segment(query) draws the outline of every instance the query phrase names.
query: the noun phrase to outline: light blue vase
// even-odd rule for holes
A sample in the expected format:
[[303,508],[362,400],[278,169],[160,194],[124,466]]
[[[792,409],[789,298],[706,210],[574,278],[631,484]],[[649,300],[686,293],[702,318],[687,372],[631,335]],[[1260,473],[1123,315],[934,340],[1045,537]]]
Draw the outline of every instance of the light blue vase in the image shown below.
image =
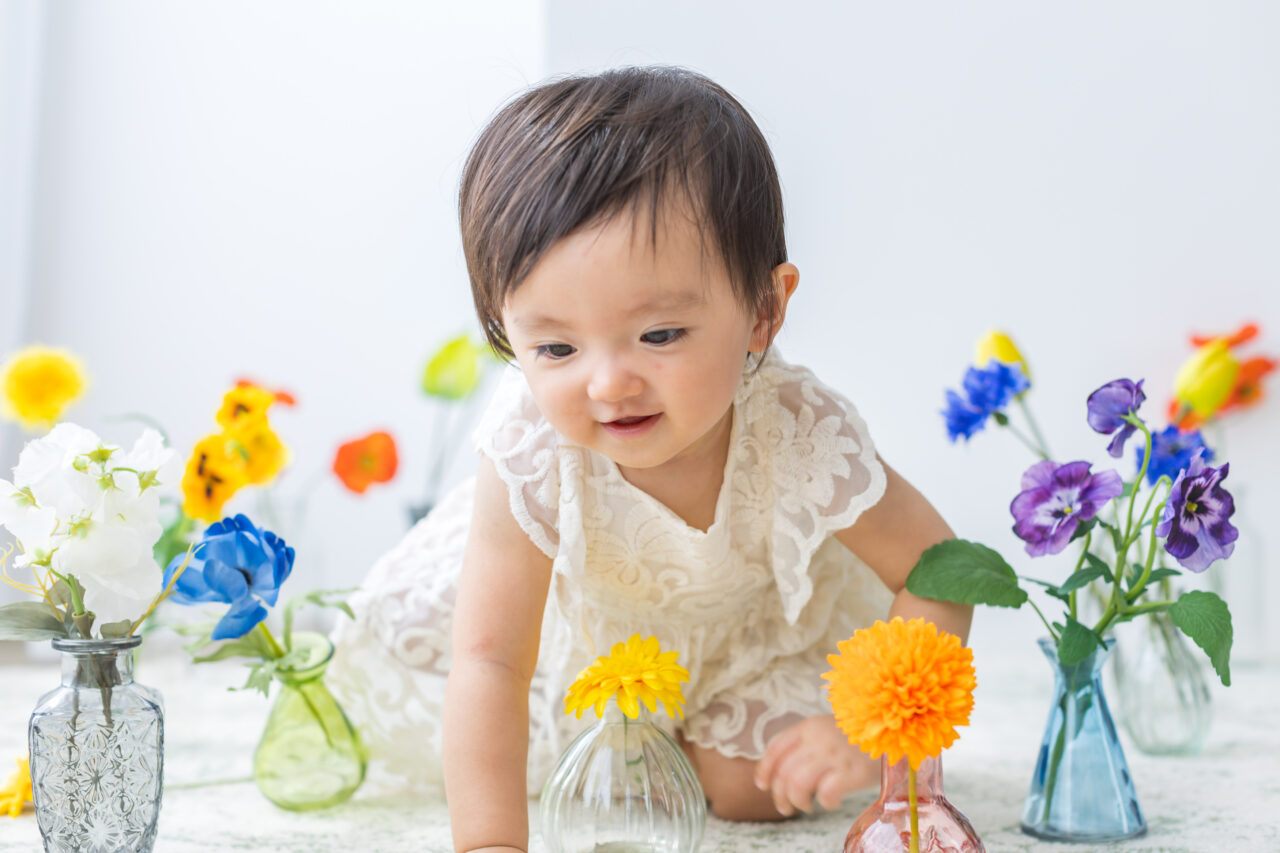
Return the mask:
[[1063,666],[1058,659],[1056,646],[1050,638],[1041,638],[1039,644],[1055,671],[1055,694],[1022,818],[1022,831],[1033,836],[1056,841],[1101,842],[1135,837],[1146,833],[1146,826],[1112,716],[1108,708],[1101,679],[1101,668],[1115,640],[1108,638],[1107,645],[1076,665]]

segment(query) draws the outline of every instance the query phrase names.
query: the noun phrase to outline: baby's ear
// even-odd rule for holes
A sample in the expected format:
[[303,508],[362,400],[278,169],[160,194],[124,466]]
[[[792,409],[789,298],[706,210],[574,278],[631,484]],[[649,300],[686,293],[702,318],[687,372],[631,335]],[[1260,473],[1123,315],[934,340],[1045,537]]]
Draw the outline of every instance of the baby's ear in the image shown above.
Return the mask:
[[762,353],[769,345],[783,324],[788,303],[799,283],[799,270],[794,264],[784,262],[772,270],[772,282],[774,290],[774,298],[764,305],[752,331],[749,352]]

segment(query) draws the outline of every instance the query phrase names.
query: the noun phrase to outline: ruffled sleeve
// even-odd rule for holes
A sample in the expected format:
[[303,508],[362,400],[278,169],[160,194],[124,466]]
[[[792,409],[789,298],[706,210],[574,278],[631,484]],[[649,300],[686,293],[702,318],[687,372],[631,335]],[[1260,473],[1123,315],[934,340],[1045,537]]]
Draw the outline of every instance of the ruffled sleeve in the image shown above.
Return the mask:
[[512,515],[536,546],[554,560],[559,550],[558,516],[561,497],[561,474],[558,453],[559,437],[537,408],[522,374],[515,366],[507,368],[486,410],[473,433],[474,447],[492,461],[500,478],[507,485]]
[[769,357],[748,385],[744,405],[752,441],[765,462],[766,480],[771,485],[772,529],[771,555],[774,577],[788,624],[794,625],[814,592],[809,568],[814,554],[829,536],[852,525],[864,511],[878,502],[885,491],[886,478],[865,425],[852,403],[817,379],[809,370]]

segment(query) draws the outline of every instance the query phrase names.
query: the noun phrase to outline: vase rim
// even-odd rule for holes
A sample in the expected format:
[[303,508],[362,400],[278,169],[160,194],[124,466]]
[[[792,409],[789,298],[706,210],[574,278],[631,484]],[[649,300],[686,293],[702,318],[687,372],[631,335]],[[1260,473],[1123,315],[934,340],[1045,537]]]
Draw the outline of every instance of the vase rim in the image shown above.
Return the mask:
[[134,648],[140,645],[142,641],[142,636],[133,635],[119,638],[68,638],[58,637],[51,640],[52,647],[56,650],[62,652],[89,654],[107,652],[116,652]]
[[322,674],[335,653],[335,647],[332,641],[325,635],[309,631],[300,631],[293,634],[293,646],[297,648],[303,646],[309,647],[313,650],[310,658],[302,666],[276,669],[276,677],[282,681],[293,682],[308,681]]

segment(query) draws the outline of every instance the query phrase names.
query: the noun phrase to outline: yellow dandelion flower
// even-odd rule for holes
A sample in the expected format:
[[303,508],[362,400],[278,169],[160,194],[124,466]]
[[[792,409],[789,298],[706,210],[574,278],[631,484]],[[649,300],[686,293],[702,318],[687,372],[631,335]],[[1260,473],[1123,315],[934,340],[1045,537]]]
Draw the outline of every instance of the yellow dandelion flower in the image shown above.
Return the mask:
[[18,421],[24,428],[32,430],[49,428],[59,419],[64,409],[82,395],[87,383],[84,371],[78,359],[65,350],[36,345],[25,348],[17,352],[0,367],[0,386],[4,390],[0,400],[0,409],[7,418]]
[[16,818],[22,813],[25,803],[33,801],[33,793],[28,758],[16,759],[17,771],[11,775],[5,784],[0,790],[0,812],[6,812],[12,818]]
[[652,713],[660,701],[669,716],[683,718],[682,706],[684,702],[680,684],[689,680],[689,672],[676,663],[678,652],[662,652],[657,638],[652,636],[643,640],[637,632],[625,643],[616,643],[608,656],[600,656],[596,662],[581,672],[568,690],[565,700],[565,712],[581,717],[584,710],[594,707],[597,716],[602,717],[609,701],[616,698],[619,708],[630,718],[637,719],[641,701]]
[[935,758],[959,736],[954,727],[968,724],[976,682],[971,650],[962,646],[960,639],[919,618],[904,622],[899,616],[888,622],[879,621],[838,645],[840,654],[827,656],[833,670],[821,676],[830,682],[828,692],[837,723],[851,741],[874,759],[884,754],[891,765],[906,755],[913,771],[928,757]]
[[223,505],[237,491],[248,482],[244,460],[223,434],[210,434],[196,443],[180,484],[184,497],[183,510],[188,517],[212,523],[221,519]]

